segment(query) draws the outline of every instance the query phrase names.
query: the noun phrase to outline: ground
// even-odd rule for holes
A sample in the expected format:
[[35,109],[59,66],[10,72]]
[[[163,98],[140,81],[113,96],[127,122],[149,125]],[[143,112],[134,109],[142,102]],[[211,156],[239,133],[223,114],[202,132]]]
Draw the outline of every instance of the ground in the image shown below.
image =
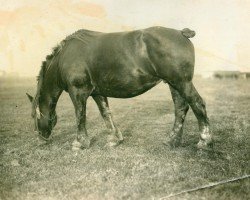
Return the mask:
[[[58,103],[57,110],[59,119],[53,133],[53,140],[47,144],[38,140],[37,136],[33,131],[34,125],[30,116],[31,106],[24,92],[35,93],[36,83],[34,79],[20,79],[0,79],[0,199],[153,199],[157,199],[186,190],[216,182],[242,176],[250,173],[249,161],[250,129],[250,80],[221,80],[195,79],[194,83],[207,104],[207,110],[215,142],[215,153],[201,153],[197,151],[195,146],[199,139],[197,122],[192,111],[188,113],[184,129],[183,143],[181,147],[173,149],[163,144],[166,134],[170,133],[174,119],[174,109],[168,86],[162,83],[148,92],[135,98],[127,99],[110,99],[111,108],[115,121],[125,136],[125,142],[116,148],[105,148],[106,139],[108,132],[92,98],[88,100],[87,115],[87,129],[94,142],[89,149],[77,152],[71,151],[71,144],[75,137],[75,119],[73,106],[67,93],[63,93]],[[169,198],[169,199],[247,199],[250,194],[250,178],[243,180]]]

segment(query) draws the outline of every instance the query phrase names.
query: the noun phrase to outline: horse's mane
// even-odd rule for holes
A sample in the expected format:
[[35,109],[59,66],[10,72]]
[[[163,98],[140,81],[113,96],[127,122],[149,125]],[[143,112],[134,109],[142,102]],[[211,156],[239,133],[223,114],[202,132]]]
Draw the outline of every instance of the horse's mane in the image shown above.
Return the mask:
[[33,102],[33,112],[35,112],[35,110],[37,107],[39,103],[39,98],[41,95],[41,91],[43,84],[46,72],[47,72],[49,66],[50,66],[53,59],[61,50],[65,42],[64,43],[64,39],[63,41],[52,49],[52,53],[46,56],[46,59],[43,61],[42,62],[41,68],[37,77],[37,90],[36,95]]
[[38,74],[37,79],[38,83],[43,81],[43,79],[48,67],[50,64],[50,63],[55,56],[59,53],[62,47],[62,41],[60,44],[53,48],[52,53],[46,56],[46,60],[42,62],[41,68],[39,72],[39,76]]

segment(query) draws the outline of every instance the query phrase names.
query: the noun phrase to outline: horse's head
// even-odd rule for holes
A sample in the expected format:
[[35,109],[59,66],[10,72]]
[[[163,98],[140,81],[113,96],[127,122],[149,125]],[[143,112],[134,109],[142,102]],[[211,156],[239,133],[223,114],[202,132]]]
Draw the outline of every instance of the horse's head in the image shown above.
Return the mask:
[[44,102],[40,104],[39,105],[39,100],[37,100],[37,103],[32,96],[26,93],[26,94],[32,105],[32,111],[31,115],[34,120],[35,127],[35,131],[38,132],[39,135],[42,139],[47,140],[48,140],[50,135],[51,135],[52,130],[56,124],[57,122],[57,117],[56,112],[52,103],[53,102]]

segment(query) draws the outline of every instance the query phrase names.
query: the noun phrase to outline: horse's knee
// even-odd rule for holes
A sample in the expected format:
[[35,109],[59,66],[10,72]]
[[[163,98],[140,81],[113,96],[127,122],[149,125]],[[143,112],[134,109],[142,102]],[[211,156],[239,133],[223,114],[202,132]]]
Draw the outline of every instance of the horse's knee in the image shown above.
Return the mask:
[[189,109],[189,105],[186,103],[183,109],[184,112],[187,113]]
[[204,99],[200,96],[197,98],[196,97],[196,102],[200,107],[205,108],[206,107],[206,103]]
[[186,115],[186,113],[187,113],[189,109],[189,105],[187,104],[184,105],[184,106],[180,108],[180,109],[182,113],[182,114]]
[[177,119],[178,120],[182,122],[180,123],[183,123],[185,119],[187,113],[189,109],[189,105],[187,104],[179,108],[176,108],[175,112],[175,116]]
[[111,110],[110,112],[109,108],[105,108],[107,109],[103,109],[102,112],[103,118],[108,119],[111,117]]

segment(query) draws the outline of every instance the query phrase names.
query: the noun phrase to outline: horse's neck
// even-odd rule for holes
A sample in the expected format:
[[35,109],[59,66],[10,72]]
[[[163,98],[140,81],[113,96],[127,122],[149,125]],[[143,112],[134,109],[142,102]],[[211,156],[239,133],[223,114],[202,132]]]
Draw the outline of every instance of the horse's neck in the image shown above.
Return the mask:
[[58,99],[60,96],[62,92],[62,91],[59,87],[57,82],[57,78],[53,76],[57,75],[57,73],[53,73],[53,71],[48,71],[45,75],[43,82],[43,86],[41,92],[41,97],[43,101],[42,103],[45,104],[42,106],[49,106],[54,105],[50,108],[55,109]]

